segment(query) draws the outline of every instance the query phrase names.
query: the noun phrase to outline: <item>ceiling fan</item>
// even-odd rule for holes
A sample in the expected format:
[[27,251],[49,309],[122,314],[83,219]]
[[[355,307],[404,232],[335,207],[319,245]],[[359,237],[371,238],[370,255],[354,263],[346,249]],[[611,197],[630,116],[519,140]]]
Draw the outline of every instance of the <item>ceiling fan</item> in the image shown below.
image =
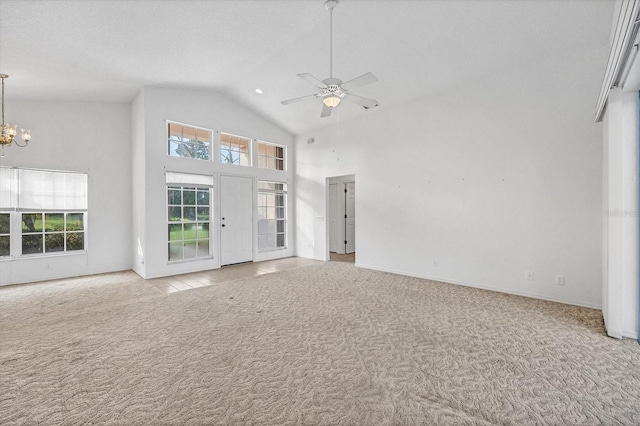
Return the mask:
[[308,73],[302,73],[297,76],[310,83],[320,89],[318,93],[282,101],[282,105],[287,105],[297,102],[317,98],[322,99],[323,105],[321,117],[327,117],[331,115],[332,109],[336,108],[343,100],[357,104],[366,109],[370,109],[379,105],[376,100],[363,97],[354,94],[349,91],[353,88],[366,85],[377,81],[377,78],[370,72],[345,82],[337,78],[333,78],[333,29],[332,18],[333,10],[338,4],[338,0],[327,0],[324,4],[325,9],[329,11],[330,15],[330,77],[323,80],[321,80]]

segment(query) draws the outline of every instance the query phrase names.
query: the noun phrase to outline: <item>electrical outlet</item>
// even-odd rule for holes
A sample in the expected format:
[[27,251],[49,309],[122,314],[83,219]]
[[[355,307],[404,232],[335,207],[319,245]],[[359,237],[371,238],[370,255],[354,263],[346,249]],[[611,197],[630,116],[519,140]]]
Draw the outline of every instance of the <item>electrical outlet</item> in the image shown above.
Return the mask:
[[526,279],[532,281],[534,280],[534,275],[533,271],[527,271],[526,274]]
[[562,275],[556,275],[555,280],[556,284],[559,285],[564,285],[564,276]]

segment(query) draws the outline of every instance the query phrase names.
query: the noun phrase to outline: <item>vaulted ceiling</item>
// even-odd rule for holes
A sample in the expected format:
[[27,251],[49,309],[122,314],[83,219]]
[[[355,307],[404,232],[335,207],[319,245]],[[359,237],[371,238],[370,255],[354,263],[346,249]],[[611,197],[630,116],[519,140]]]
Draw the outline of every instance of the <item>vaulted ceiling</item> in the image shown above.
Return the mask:
[[[6,99],[130,102],[143,86],[218,90],[295,134],[327,125],[329,119],[320,119],[320,100],[282,107],[281,100],[313,93],[315,88],[295,75],[306,71],[323,80],[329,74],[329,15],[323,6],[324,0],[237,0],[233,1],[83,0],[0,0],[0,72],[11,75],[6,84]],[[536,62],[607,45],[615,2],[590,0],[448,0],[412,1],[390,0],[341,0],[334,12],[334,75],[345,81],[369,71],[375,74],[380,81],[361,88],[356,93],[379,100],[381,109],[404,103],[517,66],[535,66]],[[338,110],[342,120],[368,111],[347,103]],[[608,58],[602,58],[603,72]],[[254,93],[260,87],[265,94]]]

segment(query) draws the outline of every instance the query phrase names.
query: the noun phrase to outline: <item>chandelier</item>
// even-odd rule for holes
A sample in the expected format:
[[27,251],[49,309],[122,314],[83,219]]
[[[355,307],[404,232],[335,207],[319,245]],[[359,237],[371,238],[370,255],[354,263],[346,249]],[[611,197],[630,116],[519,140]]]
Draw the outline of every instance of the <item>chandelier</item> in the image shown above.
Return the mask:
[[0,78],[2,81],[2,88],[1,97],[2,101],[1,106],[2,116],[2,120],[0,136],[0,144],[2,148],[2,157],[4,157],[4,147],[9,146],[13,143],[20,147],[26,147],[31,138],[29,129],[21,129],[21,136],[23,143],[21,144],[15,139],[17,126],[15,124],[5,123],[4,91],[4,80],[10,76],[4,74],[0,74]]

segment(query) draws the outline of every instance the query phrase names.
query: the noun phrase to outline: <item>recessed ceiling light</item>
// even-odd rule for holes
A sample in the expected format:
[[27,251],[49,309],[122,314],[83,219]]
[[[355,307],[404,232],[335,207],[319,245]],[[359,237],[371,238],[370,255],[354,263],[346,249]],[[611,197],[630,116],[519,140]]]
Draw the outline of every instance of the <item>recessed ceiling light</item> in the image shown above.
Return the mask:
[[261,95],[262,94],[264,93],[262,89],[258,88],[256,88],[255,91],[256,93]]

